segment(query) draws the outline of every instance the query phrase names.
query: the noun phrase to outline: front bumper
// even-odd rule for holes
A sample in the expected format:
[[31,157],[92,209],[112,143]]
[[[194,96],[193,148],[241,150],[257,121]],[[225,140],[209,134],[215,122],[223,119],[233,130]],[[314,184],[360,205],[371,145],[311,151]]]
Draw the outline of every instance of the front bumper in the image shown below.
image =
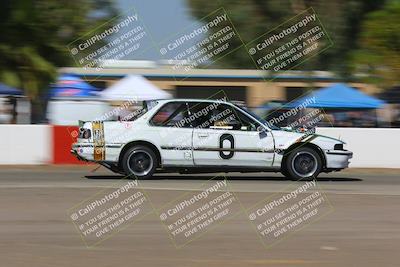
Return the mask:
[[343,169],[348,167],[350,163],[350,159],[353,157],[353,152],[345,150],[327,150],[326,152],[325,150],[326,162],[326,168],[329,169]]

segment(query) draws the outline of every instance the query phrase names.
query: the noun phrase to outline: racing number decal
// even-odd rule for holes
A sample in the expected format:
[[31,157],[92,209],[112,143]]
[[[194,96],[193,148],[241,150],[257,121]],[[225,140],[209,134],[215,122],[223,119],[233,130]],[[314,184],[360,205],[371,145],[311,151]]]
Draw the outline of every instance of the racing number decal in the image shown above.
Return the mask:
[[[222,159],[230,159],[233,157],[234,153],[235,144],[234,143],[234,137],[230,134],[222,134],[220,138],[219,145],[220,150],[219,154]],[[230,145],[230,148],[226,150],[222,150],[224,149],[224,141],[229,141]]]

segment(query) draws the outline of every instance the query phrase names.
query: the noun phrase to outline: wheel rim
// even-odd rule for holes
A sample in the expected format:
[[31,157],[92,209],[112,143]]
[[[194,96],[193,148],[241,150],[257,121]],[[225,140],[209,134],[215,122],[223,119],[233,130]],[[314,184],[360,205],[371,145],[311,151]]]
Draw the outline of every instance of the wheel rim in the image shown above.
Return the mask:
[[153,167],[153,159],[152,157],[147,151],[143,150],[137,150],[133,151],[129,156],[127,161],[128,165],[128,168],[131,172],[132,173],[138,176],[144,176],[146,175],[150,172]]
[[310,177],[315,174],[316,171],[318,167],[317,159],[312,153],[306,152],[297,152],[292,161],[292,168],[295,173],[299,176],[303,178]]

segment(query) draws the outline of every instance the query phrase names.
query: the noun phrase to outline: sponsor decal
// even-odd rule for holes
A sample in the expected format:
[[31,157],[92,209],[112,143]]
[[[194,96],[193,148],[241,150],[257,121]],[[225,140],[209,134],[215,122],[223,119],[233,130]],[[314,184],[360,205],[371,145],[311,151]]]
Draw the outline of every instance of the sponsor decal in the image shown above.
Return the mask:
[[104,130],[104,125],[102,121],[94,121],[92,124],[93,135],[94,149],[94,160],[97,161],[101,161],[105,160],[105,149]]

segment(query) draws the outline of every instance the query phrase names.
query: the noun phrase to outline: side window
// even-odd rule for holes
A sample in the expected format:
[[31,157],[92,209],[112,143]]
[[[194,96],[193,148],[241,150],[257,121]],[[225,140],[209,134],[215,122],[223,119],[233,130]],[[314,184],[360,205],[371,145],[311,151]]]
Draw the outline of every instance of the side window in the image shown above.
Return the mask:
[[210,119],[212,111],[211,112],[212,107],[212,103],[202,102],[190,102],[189,104],[188,117],[191,124],[194,128],[200,128],[205,129],[210,128]]
[[211,128],[218,129],[230,129],[239,130],[241,125],[237,115],[237,111],[233,109],[229,106],[225,104],[221,104],[214,113],[212,117],[213,125]]
[[228,105],[219,103],[211,102],[197,102],[189,104],[189,118],[196,118],[190,122],[195,128],[210,129],[228,129],[248,131],[255,131],[257,127],[253,121],[241,112],[232,107]]
[[257,131],[257,128],[261,125],[249,117],[239,110],[235,109],[234,109],[239,121],[240,121],[241,125],[241,130],[250,131]]
[[229,129],[247,131],[256,131],[257,127],[256,122],[255,122],[247,116],[235,108],[225,104],[221,104],[218,110],[213,128],[219,129],[220,128],[224,129],[228,128]]
[[187,117],[187,106],[185,102],[170,102],[161,107],[151,120],[150,123],[155,126],[174,127],[189,127],[186,117]]

